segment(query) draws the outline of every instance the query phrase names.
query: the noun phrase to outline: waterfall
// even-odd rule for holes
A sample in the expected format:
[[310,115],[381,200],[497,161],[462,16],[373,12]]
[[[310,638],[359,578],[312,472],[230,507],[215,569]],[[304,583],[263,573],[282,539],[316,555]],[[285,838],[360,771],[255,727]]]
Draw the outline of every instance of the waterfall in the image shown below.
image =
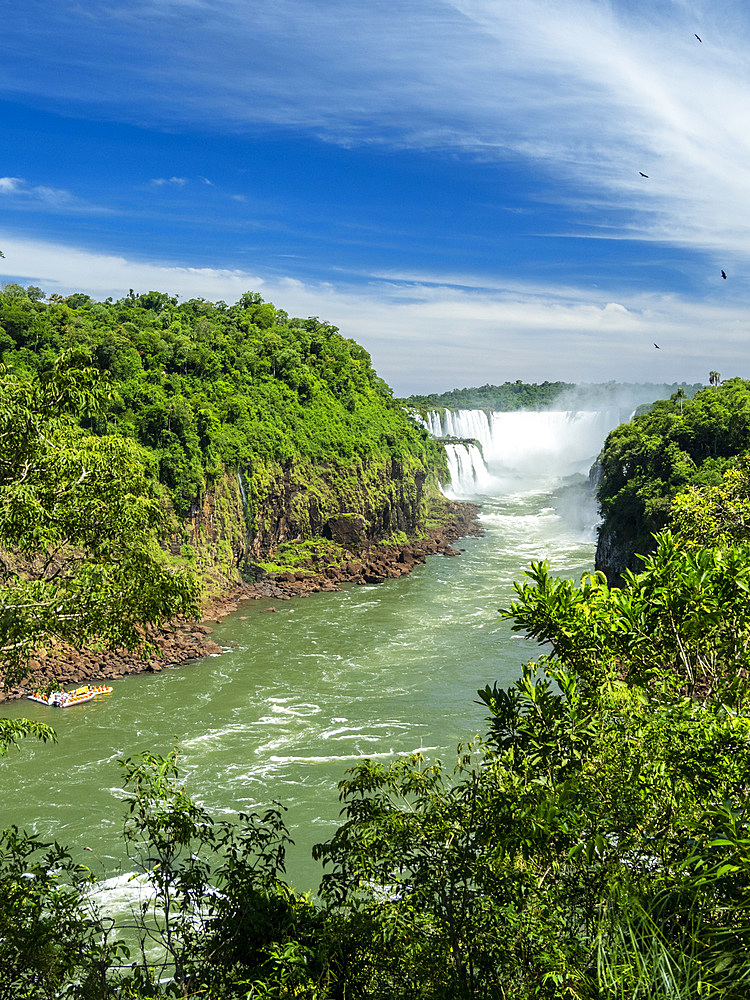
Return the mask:
[[459,495],[474,495],[483,493],[490,489],[492,484],[492,478],[489,474],[480,449],[475,444],[446,444],[445,447],[452,489]]
[[458,410],[432,411],[427,415],[426,426],[433,437],[470,439],[477,444],[458,443],[446,444],[446,452],[451,479],[450,492],[457,496],[473,496],[503,491],[516,484],[535,482],[547,484],[574,476],[587,476],[601,449],[608,432],[631,416],[631,410],[614,407],[600,410],[567,410],[488,412],[481,410]]
[[241,468],[238,472],[238,482],[243,511],[247,523],[248,518],[248,503],[243,474]]

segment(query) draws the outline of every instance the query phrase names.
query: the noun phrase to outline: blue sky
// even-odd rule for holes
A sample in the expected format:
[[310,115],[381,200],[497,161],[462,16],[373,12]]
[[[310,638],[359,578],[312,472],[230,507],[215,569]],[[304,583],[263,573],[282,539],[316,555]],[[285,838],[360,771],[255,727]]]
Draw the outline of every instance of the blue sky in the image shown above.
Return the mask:
[[707,381],[709,370],[750,378],[750,7],[740,2],[560,0],[265,0],[264,4],[237,0],[4,1],[0,68],[0,280],[39,284],[47,293],[83,290],[99,298],[152,289],[231,302],[250,289],[294,316],[319,315],[367,347],[379,372],[399,395],[517,379]]

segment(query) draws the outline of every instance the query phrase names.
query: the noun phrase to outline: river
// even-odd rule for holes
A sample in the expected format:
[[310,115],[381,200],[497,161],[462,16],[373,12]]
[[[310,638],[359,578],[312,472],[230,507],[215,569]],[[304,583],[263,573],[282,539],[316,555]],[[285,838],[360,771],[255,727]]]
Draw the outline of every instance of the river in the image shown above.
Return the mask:
[[564,434],[550,450],[548,429],[540,442],[530,433],[523,448],[515,435],[516,460],[485,447],[483,460],[454,452],[452,494],[481,504],[484,536],[458,541],[459,557],[434,556],[406,578],[283,602],[249,601],[215,627],[213,637],[226,651],[185,666],[114,681],[114,694],[62,712],[26,701],[2,706],[5,717],[24,716],[54,724],[59,743],[47,746],[28,739],[0,764],[1,825],[14,824],[70,846],[76,856],[95,860],[101,877],[127,870],[120,837],[124,815],[118,759],[147,750],[165,753],[177,745],[181,751],[181,770],[187,790],[218,818],[278,800],[288,807],[287,822],[296,844],[289,856],[289,879],[297,888],[316,889],[321,872],[310,856],[311,846],[334,833],[338,816],[337,781],[363,756],[387,759],[421,749],[431,758],[454,759],[456,744],[484,731],[486,711],[477,703],[476,690],[494,682],[509,686],[537,651],[499,618],[498,611],[514,597],[513,583],[532,559],[547,558],[557,573],[574,578],[593,567],[596,512],[585,474],[617,414],[586,421],[560,414]]

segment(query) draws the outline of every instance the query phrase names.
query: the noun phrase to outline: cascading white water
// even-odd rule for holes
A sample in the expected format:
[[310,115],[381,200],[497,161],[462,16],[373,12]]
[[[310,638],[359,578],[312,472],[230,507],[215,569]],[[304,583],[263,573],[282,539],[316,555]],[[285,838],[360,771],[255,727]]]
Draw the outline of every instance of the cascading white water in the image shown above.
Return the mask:
[[238,485],[244,514],[247,519],[248,502],[247,499],[247,495],[244,482],[244,475],[241,469],[238,472]]
[[511,483],[534,481],[545,484],[577,475],[586,475],[597,456],[609,431],[629,417],[631,413],[618,407],[599,410],[567,410],[491,412],[480,410],[460,410],[430,411],[425,423],[432,436],[471,439],[479,444],[455,443],[445,445],[451,479],[450,492],[456,496],[474,496],[505,489]]
[[477,445],[459,443],[455,444],[447,443],[445,447],[451,485],[464,494],[479,494],[491,489],[493,481],[489,473],[481,451]]

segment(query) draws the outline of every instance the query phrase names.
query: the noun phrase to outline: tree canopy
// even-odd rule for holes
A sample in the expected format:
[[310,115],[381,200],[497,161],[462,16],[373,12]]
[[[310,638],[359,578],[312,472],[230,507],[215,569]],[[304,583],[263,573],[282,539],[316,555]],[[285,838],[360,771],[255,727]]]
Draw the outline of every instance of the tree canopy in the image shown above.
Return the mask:
[[443,453],[394,401],[389,387],[376,375],[366,350],[317,317],[295,320],[251,291],[232,304],[193,299],[182,302],[164,292],[133,293],[117,301],[96,302],[83,293],[47,298],[33,286],[6,285],[0,296],[0,353],[10,372],[37,374],[49,372],[62,352],[106,375],[115,390],[83,423],[96,434],[128,436],[149,450],[159,479],[168,487],[176,512],[186,515],[192,502],[225,468],[253,470],[253,463],[303,461],[349,467],[375,457],[413,458],[440,468]]
[[52,644],[118,646],[136,650],[145,647],[143,625],[157,625],[179,614],[196,614],[200,593],[197,579],[187,566],[172,566],[158,543],[176,526],[155,480],[148,474],[147,457],[135,442],[116,436],[91,434],[80,427],[79,419],[95,419],[107,405],[107,392],[95,373],[61,359],[45,373],[0,370],[0,667],[6,685],[22,677],[34,649]]
[[639,399],[656,399],[681,390],[683,395],[692,396],[701,388],[700,384],[634,384],[610,382],[579,385],[559,381],[528,384],[517,380],[499,385],[486,384],[480,387],[453,389],[440,394],[412,395],[405,400],[406,404],[421,411],[446,408],[462,408],[507,411],[522,409],[548,409],[558,407],[583,409],[610,406],[622,399],[625,406],[634,395]]
[[548,408],[563,392],[575,389],[574,384],[563,382],[544,382],[540,384],[527,384],[519,380],[514,382],[507,382],[499,386],[487,384],[481,387],[454,389],[439,394],[413,395],[405,400],[406,404],[420,409],[449,408],[467,408],[505,410]]
[[600,457],[600,482],[598,494],[603,520],[600,535],[623,550],[622,564],[631,569],[638,569],[636,553],[647,554],[653,547],[652,535],[669,523],[672,503],[676,495],[689,487],[718,486],[725,470],[733,466],[750,445],[750,384],[736,377],[703,389],[690,400],[676,393],[668,400],[657,402],[645,413],[618,427],[609,434]]

